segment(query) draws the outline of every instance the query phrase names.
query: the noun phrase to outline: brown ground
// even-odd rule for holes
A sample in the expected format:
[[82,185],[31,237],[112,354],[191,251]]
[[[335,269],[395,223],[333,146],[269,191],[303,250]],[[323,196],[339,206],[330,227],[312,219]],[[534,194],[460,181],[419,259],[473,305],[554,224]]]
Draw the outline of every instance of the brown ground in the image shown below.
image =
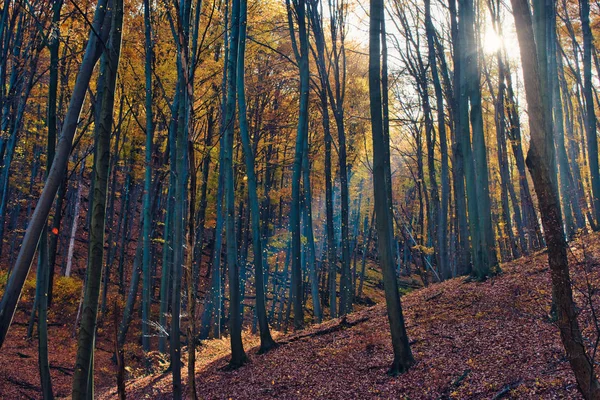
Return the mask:
[[[402,299],[413,351],[417,364],[407,373],[396,378],[388,377],[385,372],[391,361],[388,325],[384,305],[377,305],[350,315],[346,321],[334,320],[299,333],[278,337],[281,347],[265,355],[256,355],[256,338],[247,343],[251,362],[233,373],[222,370],[227,362],[227,345],[210,343],[201,351],[197,366],[197,389],[201,399],[368,399],[406,399],[579,398],[574,379],[564,355],[556,326],[548,320],[551,290],[545,252],[504,265],[502,275],[482,283],[467,282],[463,279],[456,279],[411,293]],[[582,311],[579,318],[585,328],[584,336],[591,344],[598,334],[593,327],[587,294],[586,280],[596,287],[600,277],[597,261],[600,257],[600,236],[593,235],[577,242],[572,248],[572,269],[576,278],[575,294]],[[128,398],[170,399],[170,374],[150,376],[127,383]],[[107,399],[116,397],[114,390],[109,389],[100,398]],[[596,308],[600,300],[594,293],[592,302]]]
[[[206,341],[199,351],[196,377],[198,394],[203,399],[359,399],[428,399],[451,398],[461,399],[516,398],[579,398],[572,374],[564,355],[556,326],[547,319],[551,295],[549,275],[544,252],[503,265],[503,274],[484,283],[467,282],[461,278],[430,286],[403,296],[403,305],[413,352],[417,363],[409,372],[396,378],[388,377],[386,371],[392,359],[387,318],[382,304],[361,310],[349,316],[346,321],[334,320],[290,335],[276,334],[280,347],[264,356],[256,354],[257,338],[248,333],[244,335],[250,362],[236,371],[227,372],[222,369],[228,362],[228,339]],[[23,308],[10,332],[5,347],[0,350],[0,398],[39,398],[36,340],[24,340],[26,314]],[[597,336],[588,299],[589,292],[596,309],[600,302],[596,289],[588,292],[586,282],[592,287],[600,287],[600,235],[595,234],[583,238],[571,246],[572,271],[575,277],[575,294],[581,310],[580,317],[588,345],[594,343]],[[60,397],[69,396],[76,341],[71,338],[73,320],[66,320],[63,326],[50,326],[50,357],[56,395]],[[97,357],[97,394],[100,399],[116,399],[114,369],[110,359],[113,344],[111,326],[100,330]],[[126,389],[129,399],[169,399],[171,390],[170,373],[159,373],[128,380]],[[136,342],[127,348],[128,376],[139,376],[139,348]]]

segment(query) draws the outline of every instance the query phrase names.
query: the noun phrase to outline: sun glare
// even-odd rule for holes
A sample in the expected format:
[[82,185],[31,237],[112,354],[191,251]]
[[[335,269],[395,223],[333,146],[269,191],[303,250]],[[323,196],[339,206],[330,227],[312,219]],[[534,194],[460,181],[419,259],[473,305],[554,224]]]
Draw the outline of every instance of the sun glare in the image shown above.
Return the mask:
[[499,36],[493,28],[493,27],[488,25],[485,32],[483,39],[482,48],[486,54],[493,54],[495,53],[504,46],[504,41],[503,37]]

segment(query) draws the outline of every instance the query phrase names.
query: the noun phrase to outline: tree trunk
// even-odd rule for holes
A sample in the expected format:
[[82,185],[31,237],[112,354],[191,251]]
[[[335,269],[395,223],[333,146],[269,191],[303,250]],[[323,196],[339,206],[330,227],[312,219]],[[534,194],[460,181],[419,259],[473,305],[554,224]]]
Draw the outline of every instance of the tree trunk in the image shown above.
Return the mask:
[[245,56],[247,29],[247,0],[240,0],[239,33],[239,43],[237,65],[237,93],[239,113],[239,125],[246,167],[248,195],[251,223],[255,277],[256,313],[260,330],[260,353],[267,352],[276,345],[271,336],[267,318],[265,298],[265,288],[264,271],[265,259],[261,235],[260,216],[260,209],[257,188],[257,182],[255,170],[255,156],[250,141],[248,126],[245,87]]
[[151,229],[152,225],[151,202],[152,170],[153,122],[152,101],[152,64],[153,52],[152,31],[150,15],[151,11],[150,0],[144,0],[145,53],[145,101],[146,121],[145,168],[143,209],[142,214],[143,223],[142,234],[143,245],[142,270],[143,279],[142,292],[142,347],[145,352],[150,351],[150,338],[148,330],[149,326],[150,314],[151,270]]
[[97,315],[102,273],[104,248],[105,215],[110,157],[110,135],[112,131],[113,113],[116,81],[120,55],[123,18],[123,0],[114,0],[110,11],[111,23],[110,34],[102,57],[98,87],[102,89],[102,96],[100,102],[99,119],[96,123],[94,164],[95,178],[94,192],[92,200],[88,264],[83,309],[78,341],[77,360],[75,366],[72,395],[74,400],[93,398],[94,390],[93,376],[94,366],[93,360],[94,353]]
[[294,1],[294,8],[298,30],[298,35],[300,43],[300,49],[297,44],[290,0],[286,0],[288,16],[288,23],[295,55],[299,66],[300,78],[300,105],[295,146],[292,180],[292,199],[290,209],[290,228],[292,236],[291,262],[292,277],[291,290],[294,308],[294,328],[298,330],[303,328],[304,322],[304,312],[302,303],[303,285],[301,259],[300,203],[301,194],[300,183],[301,179],[303,147],[305,138],[308,134],[308,112],[310,84],[308,55],[309,48],[306,21],[306,5],[305,0]]
[[524,0],[511,0],[513,8],[522,61],[526,93],[530,119],[531,143],[527,159],[527,164],[531,173],[540,205],[543,226],[548,249],[548,257],[551,273],[553,292],[557,307],[559,329],[563,345],[577,381],[578,387],[585,399],[600,399],[600,387],[593,368],[593,362],[587,355],[577,317],[570,280],[567,253],[567,245],[563,232],[559,197],[553,187],[552,165],[555,161],[554,154],[553,131],[547,129],[551,117],[545,108],[542,99],[542,90],[537,53],[534,42],[532,23],[528,2]]
[[587,136],[588,161],[590,170],[591,184],[592,194],[593,198],[592,202],[595,220],[596,225],[600,225],[600,173],[598,149],[598,140],[596,132],[596,119],[593,95],[593,89],[591,65],[591,57],[593,42],[593,37],[590,25],[590,9],[588,0],[579,0],[581,23],[581,27],[583,35],[583,93],[585,101],[585,125]]
[[224,152],[223,163],[225,190],[225,208],[226,254],[228,271],[230,300],[229,317],[229,322],[232,356],[229,364],[231,368],[237,368],[243,365],[247,360],[241,337],[242,324],[240,310],[240,300],[239,261],[237,255],[237,249],[235,231],[235,196],[233,162],[233,149],[236,94],[236,71],[240,30],[240,0],[233,0],[231,14],[231,34],[229,46],[229,56],[227,60],[227,83],[226,126],[222,144],[225,148]]
[[326,213],[326,233],[327,257],[329,281],[329,285],[328,289],[329,295],[330,317],[337,318],[336,280],[337,258],[333,217],[333,192],[331,156],[332,150],[332,143],[327,88],[330,84],[325,59],[325,44],[323,31],[322,18],[318,7],[309,2],[309,14],[313,31],[317,53],[316,62],[318,69],[321,86],[319,92],[324,138],[325,199]]
[[[394,360],[388,374],[395,375],[407,371],[414,362],[409,344],[403,317],[395,271],[394,272],[391,202],[391,175],[389,161],[389,143],[386,139],[382,114],[381,49],[381,37],[382,27],[385,22],[383,0],[371,0],[370,7],[369,84],[373,147],[373,177],[376,219],[378,238],[379,257],[383,272],[385,294],[394,352]],[[382,90],[387,90],[386,84]]]

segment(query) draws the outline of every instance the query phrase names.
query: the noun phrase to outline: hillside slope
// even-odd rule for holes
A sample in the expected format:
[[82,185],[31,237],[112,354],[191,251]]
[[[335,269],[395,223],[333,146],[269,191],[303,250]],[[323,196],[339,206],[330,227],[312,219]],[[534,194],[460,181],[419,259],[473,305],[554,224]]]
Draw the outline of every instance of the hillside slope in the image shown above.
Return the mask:
[[[481,283],[469,282],[459,278],[416,291],[402,298],[413,352],[418,364],[407,373],[396,378],[387,377],[386,369],[391,361],[388,324],[384,305],[380,304],[353,314],[343,321],[334,320],[292,335],[279,337],[280,347],[264,356],[256,354],[256,338],[248,342],[250,363],[236,371],[227,372],[222,369],[227,364],[226,341],[219,346],[208,342],[199,357],[197,382],[199,396],[204,399],[298,399],[399,398],[422,399],[453,398],[580,398],[562,348],[556,326],[547,320],[551,296],[549,273],[544,252],[503,265],[502,275]],[[577,299],[585,337],[592,343],[597,337],[589,307],[587,283],[598,288],[600,249],[600,236],[594,234],[583,238],[572,244],[571,258]],[[128,398],[170,398],[170,374],[163,374],[130,381],[127,385]],[[100,397],[106,399],[116,397],[112,388]],[[600,300],[597,295],[591,295],[592,302],[596,308]]]

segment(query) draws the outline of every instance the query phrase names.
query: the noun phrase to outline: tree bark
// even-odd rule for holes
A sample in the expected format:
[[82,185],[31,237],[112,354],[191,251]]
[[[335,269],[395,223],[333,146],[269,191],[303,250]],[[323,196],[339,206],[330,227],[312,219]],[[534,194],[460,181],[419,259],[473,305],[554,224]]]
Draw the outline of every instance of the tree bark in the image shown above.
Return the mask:
[[[373,175],[376,221],[378,236],[379,259],[383,271],[385,295],[394,351],[394,360],[388,373],[394,375],[405,372],[415,363],[410,349],[403,316],[394,266],[391,204],[391,175],[389,163],[389,143],[386,139],[382,111],[381,44],[381,35],[382,27],[385,22],[383,0],[370,0],[369,81],[370,103],[373,146]],[[385,84],[383,90],[387,90]]]
[[585,399],[600,399],[600,387],[593,368],[593,362],[587,355],[577,317],[570,280],[567,253],[567,245],[563,232],[559,197],[553,186],[552,165],[555,161],[554,152],[553,131],[547,129],[551,117],[544,106],[537,53],[534,39],[530,9],[527,0],[511,0],[520,48],[530,120],[531,142],[527,158],[527,164],[531,173],[540,205],[543,226],[548,249],[548,257],[551,273],[553,293],[557,305],[558,323],[562,341],[577,382],[579,389]]
[[123,18],[123,0],[114,0],[110,11],[111,23],[110,34],[102,56],[98,86],[102,91],[102,95],[99,99],[100,103],[99,118],[96,122],[94,163],[95,181],[91,210],[92,214],[90,232],[87,275],[78,343],[77,357],[74,375],[72,396],[74,400],[93,398],[94,390],[93,376],[94,366],[94,353],[98,305],[102,274],[104,249],[105,216],[110,158],[110,137],[112,129],[115,89],[120,56]]
[[255,156],[250,141],[248,129],[247,111],[245,89],[245,55],[247,31],[247,0],[240,0],[239,35],[239,43],[237,65],[237,96],[238,100],[240,132],[246,167],[248,195],[251,223],[255,277],[256,311],[260,332],[260,353],[265,353],[277,345],[271,336],[266,311],[264,269],[265,259],[261,234],[261,221],[255,169]]

